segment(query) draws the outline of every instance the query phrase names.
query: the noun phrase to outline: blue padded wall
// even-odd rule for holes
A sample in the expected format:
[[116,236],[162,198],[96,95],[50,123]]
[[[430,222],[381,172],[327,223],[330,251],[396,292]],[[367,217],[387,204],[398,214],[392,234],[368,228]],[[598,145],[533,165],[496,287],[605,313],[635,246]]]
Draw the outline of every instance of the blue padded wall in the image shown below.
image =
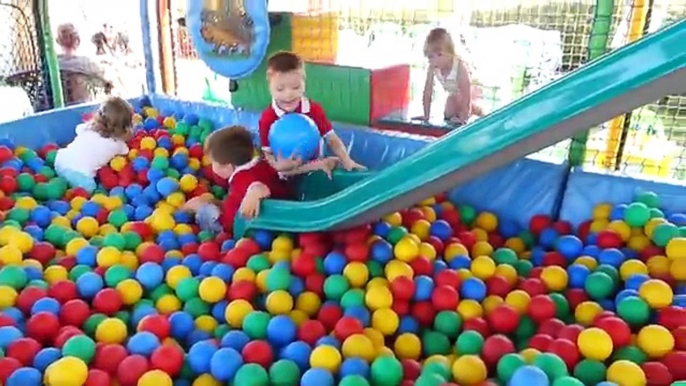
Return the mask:
[[561,218],[569,221],[576,226],[591,217],[593,208],[596,204],[607,203],[617,204],[624,203],[629,203],[637,193],[644,191],[652,191],[658,194],[661,199],[662,207],[669,212],[686,212],[686,186],[672,183],[658,182],[619,175],[575,168],[571,173],[567,184],[560,213]]

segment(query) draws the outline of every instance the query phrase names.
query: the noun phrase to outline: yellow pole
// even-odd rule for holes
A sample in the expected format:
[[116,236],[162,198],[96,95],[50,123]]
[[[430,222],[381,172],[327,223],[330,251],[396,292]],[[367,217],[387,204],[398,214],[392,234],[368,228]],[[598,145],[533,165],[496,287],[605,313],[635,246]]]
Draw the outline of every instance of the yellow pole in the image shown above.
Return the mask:
[[[604,167],[609,169],[613,167],[614,162],[622,162],[616,159],[619,147],[619,143],[626,115],[622,115],[615,118],[610,122],[608,130],[608,137],[606,145],[606,151],[604,161]],[[648,1],[644,0],[633,0],[633,5],[630,17],[630,23],[627,41],[627,44],[632,43],[642,37],[645,25],[647,21],[648,5]]]

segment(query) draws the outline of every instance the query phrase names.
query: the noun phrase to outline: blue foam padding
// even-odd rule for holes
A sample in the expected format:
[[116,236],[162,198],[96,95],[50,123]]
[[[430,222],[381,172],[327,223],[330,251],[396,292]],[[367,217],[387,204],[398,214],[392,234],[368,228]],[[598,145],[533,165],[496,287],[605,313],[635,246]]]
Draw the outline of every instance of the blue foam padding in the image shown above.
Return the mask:
[[490,211],[499,215],[500,221],[516,225],[520,229],[528,228],[529,220],[535,215],[540,214],[553,215],[561,196],[568,168],[566,164],[555,164],[535,159],[523,158],[507,166],[502,167],[450,191],[448,196],[454,203],[471,205],[480,211]]
[[[147,92],[152,93],[157,91],[157,81],[156,77],[157,73],[154,69],[159,69],[158,60],[155,60],[156,56],[152,47],[158,47],[158,42],[152,31],[158,31],[157,20],[155,17],[150,18],[150,7],[156,7],[158,2],[152,2],[148,0],[141,0],[139,6],[140,8],[141,28],[143,47],[143,51],[146,75],[146,82]],[[154,10],[152,14],[156,14]]]
[[575,226],[591,218],[593,208],[598,204],[605,203],[618,204],[631,202],[636,194],[645,191],[652,191],[658,194],[661,199],[661,206],[665,211],[682,213],[686,211],[686,187],[672,183],[654,181],[613,174],[575,168],[570,175],[562,203],[560,214],[561,218],[571,222]]

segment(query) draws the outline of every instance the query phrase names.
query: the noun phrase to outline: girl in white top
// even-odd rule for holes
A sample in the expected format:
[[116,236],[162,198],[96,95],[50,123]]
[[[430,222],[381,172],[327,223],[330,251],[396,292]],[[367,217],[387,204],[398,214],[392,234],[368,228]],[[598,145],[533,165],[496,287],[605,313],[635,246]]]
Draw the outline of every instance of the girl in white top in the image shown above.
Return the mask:
[[456,53],[455,46],[449,33],[442,27],[431,30],[425,41],[424,52],[429,62],[428,71],[423,96],[424,119],[429,119],[434,87],[434,82],[438,81],[449,95],[446,101],[444,113],[445,119],[454,123],[463,124],[467,122],[471,115],[483,116],[483,110],[473,102],[479,97],[478,87],[473,87],[471,83],[471,75],[467,64]]
[[55,169],[58,175],[66,179],[72,187],[80,187],[91,193],[96,189],[95,176],[99,169],[109,163],[111,159],[118,155],[126,155],[129,151],[126,141],[132,137],[132,108],[129,103],[119,97],[111,97],[102,104],[91,120],[76,127],[76,138],[64,148],[58,150],[55,159]]

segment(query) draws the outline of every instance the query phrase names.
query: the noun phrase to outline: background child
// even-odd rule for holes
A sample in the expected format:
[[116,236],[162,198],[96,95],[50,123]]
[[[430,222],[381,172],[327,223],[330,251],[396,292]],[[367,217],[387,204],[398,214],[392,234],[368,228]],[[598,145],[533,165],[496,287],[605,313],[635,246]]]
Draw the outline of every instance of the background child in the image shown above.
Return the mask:
[[471,115],[483,116],[483,110],[473,102],[480,97],[480,90],[472,85],[470,72],[467,63],[456,54],[455,45],[449,33],[442,27],[431,30],[425,41],[424,52],[429,61],[429,65],[423,95],[423,101],[424,115],[420,118],[429,120],[435,81],[438,81],[449,95],[445,104],[444,115],[445,119],[455,123],[463,124],[467,122]]
[[288,52],[281,52],[272,56],[268,61],[267,76],[270,92],[273,100],[270,106],[263,111],[259,123],[259,131],[261,146],[267,160],[279,171],[288,170],[299,165],[301,161],[309,160],[278,159],[280,155],[276,155],[271,152],[268,138],[271,125],[285,114],[295,112],[307,115],[315,122],[321,135],[329,146],[332,152],[340,161],[342,167],[346,170],[364,170],[365,168],[351,159],[345,145],[332,129],[332,124],[328,119],[321,105],[305,97],[305,75],[303,62],[298,55]]
[[92,193],[97,187],[94,178],[98,170],[107,164],[117,155],[126,155],[129,150],[126,141],[132,137],[132,118],[133,110],[129,103],[119,97],[111,97],[102,104],[91,120],[76,127],[76,138],[64,148],[58,150],[55,159],[55,169],[58,174],[67,180],[72,187],[80,187]]
[[[205,153],[211,161],[213,172],[219,177],[229,181],[229,192],[225,200],[221,203],[214,200],[212,195],[208,194],[194,198],[188,201],[182,209],[196,212],[196,222],[205,230],[217,233],[223,230],[230,233],[233,229],[234,219],[238,213],[247,218],[252,218],[258,215],[261,201],[266,198],[289,199],[293,192],[287,180],[282,179],[277,171],[263,158],[258,155],[254,146],[252,134],[242,126],[234,126],[216,131],[207,138],[205,144]],[[336,165],[336,159],[327,158],[310,163],[308,171],[321,170],[330,175],[332,170]],[[303,169],[295,168],[281,174],[292,175],[304,173]]]

